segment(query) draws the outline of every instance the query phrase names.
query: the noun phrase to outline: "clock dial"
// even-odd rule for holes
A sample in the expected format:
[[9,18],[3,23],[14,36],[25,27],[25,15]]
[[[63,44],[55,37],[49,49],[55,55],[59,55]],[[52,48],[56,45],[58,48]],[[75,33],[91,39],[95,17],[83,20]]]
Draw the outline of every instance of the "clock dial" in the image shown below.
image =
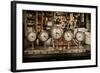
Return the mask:
[[42,31],[39,36],[39,39],[42,41],[46,41],[47,40],[49,36],[47,32],[46,31]]
[[84,39],[84,33],[80,31],[79,30],[76,34],[76,39],[79,41],[83,41]]
[[55,39],[59,39],[62,35],[63,34],[63,30],[60,28],[55,27],[53,28],[51,33],[53,38]]
[[72,35],[71,31],[66,31],[64,35],[65,40],[67,41],[71,41],[73,37],[73,33]]
[[36,37],[36,33],[35,32],[31,32],[27,35],[29,36],[27,37],[30,42],[31,42],[35,41]]
[[48,26],[52,26],[52,24],[53,26],[52,21],[48,21],[46,25]]

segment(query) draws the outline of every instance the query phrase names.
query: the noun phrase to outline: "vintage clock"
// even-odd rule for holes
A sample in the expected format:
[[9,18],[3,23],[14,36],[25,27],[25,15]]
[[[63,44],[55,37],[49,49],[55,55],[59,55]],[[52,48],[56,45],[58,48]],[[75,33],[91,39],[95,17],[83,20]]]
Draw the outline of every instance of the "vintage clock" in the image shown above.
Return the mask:
[[62,29],[57,27],[53,27],[51,31],[52,38],[54,39],[58,39],[62,37],[63,31]]
[[34,42],[36,38],[36,33],[34,32],[30,32],[27,37],[30,42]]
[[73,35],[71,31],[66,31],[64,34],[64,38],[66,42],[67,40],[68,47],[67,47],[69,50],[70,46],[70,42],[73,38]]
[[36,39],[36,33],[34,32],[30,32],[27,37],[28,39],[32,44],[32,49],[34,49],[34,42]]
[[83,42],[85,35],[84,37],[84,32],[78,31],[76,34],[76,39],[81,42],[82,40]]
[[71,31],[66,31],[64,35],[65,40],[67,41],[71,41],[73,39],[73,35]]
[[39,38],[40,40],[44,42],[45,41],[47,40],[49,36],[47,32],[46,31],[42,31],[41,33],[40,31]]
[[[75,36],[78,41],[78,48],[81,49],[83,48],[82,43],[81,43],[84,39],[85,37],[84,32],[80,31],[79,30],[76,34],[76,36]],[[82,49],[82,51],[83,51],[83,50]]]

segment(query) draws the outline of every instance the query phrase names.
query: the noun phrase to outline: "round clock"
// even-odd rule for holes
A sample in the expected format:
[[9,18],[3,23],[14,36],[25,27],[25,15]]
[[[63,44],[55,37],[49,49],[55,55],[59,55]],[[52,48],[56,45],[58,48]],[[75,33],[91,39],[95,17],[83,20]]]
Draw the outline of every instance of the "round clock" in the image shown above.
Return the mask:
[[52,21],[48,21],[46,25],[48,26],[52,26],[53,24],[53,22]]
[[76,39],[79,41],[83,41],[84,39],[84,33],[82,31],[78,31],[76,34]]
[[73,37],[73,35],[71,31],[67,31],[64,33],[64,37],[66,41],[71,41]]
[[34,32],[30,32],[27,37],[30,42],[31,42],[35,41],[36,37],[36,33]]
[[58,39],[61,38],[62,34],[63,34],[63,30],[60,28],[55,27],[51,30],[51,34],[54,39]]
[[42,31],[41,33],[40,31],[39,38],[41,41],[46,41],[47,40],[49,36],[47,32],[46,31]]

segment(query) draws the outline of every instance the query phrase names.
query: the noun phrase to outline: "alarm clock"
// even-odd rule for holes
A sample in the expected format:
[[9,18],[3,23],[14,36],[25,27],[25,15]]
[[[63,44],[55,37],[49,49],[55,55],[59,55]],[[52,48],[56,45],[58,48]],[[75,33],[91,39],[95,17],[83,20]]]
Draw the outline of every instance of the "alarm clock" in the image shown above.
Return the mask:
[[41,31],[39,35],[39,39],[44,42],[44,41],[48,40],[49,36],[47,32],[45,31]]
[[62,37],[63,31],[62,29],[57,27],[53,27],[51,31],[52,38],[54,39],[58,39]]
[[83,41],[85,36],[84,33],[85,32],[79,31],[78,31],[75,36],[78,41]]
[[64,34],[64,39],[67,41],[71,41],[73,39],[73,35],[71,31],[66,31]]
[[34,32],[30,32],[27,37],[30,42],[34,42],[36,38],[36,33]]

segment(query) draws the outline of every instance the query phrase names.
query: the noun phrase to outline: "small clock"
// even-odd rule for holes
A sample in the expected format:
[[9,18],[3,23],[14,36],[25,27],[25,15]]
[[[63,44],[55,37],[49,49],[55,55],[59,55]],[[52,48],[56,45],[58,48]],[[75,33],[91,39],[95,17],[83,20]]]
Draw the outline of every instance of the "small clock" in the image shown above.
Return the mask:
[[44,42],[45,41],[47,40],[49,36],[47,32],[45,31],[41,31],[39,35],[39,39]]
[[52,38],[54,39],[58,39],[62,37],[63,31],[62,29],[57,27],[53,27],[51,31]]
[[85,32],[79,31],[75,34],[77,35],[75,36],[78,41],[83,41],[85,36],[84,33]]
[[53,24],[53,22],[51,21],[47,21],[47,25],[46,23],[47,26],[52,26]]
[[73,35],[71,31],[67,31],[64,33],[64,37],[66,41],[71,41],[73,39]]
[[34,32],[30,32],[27,37],[30,42],[34,42],[36,38],[36,33]]

